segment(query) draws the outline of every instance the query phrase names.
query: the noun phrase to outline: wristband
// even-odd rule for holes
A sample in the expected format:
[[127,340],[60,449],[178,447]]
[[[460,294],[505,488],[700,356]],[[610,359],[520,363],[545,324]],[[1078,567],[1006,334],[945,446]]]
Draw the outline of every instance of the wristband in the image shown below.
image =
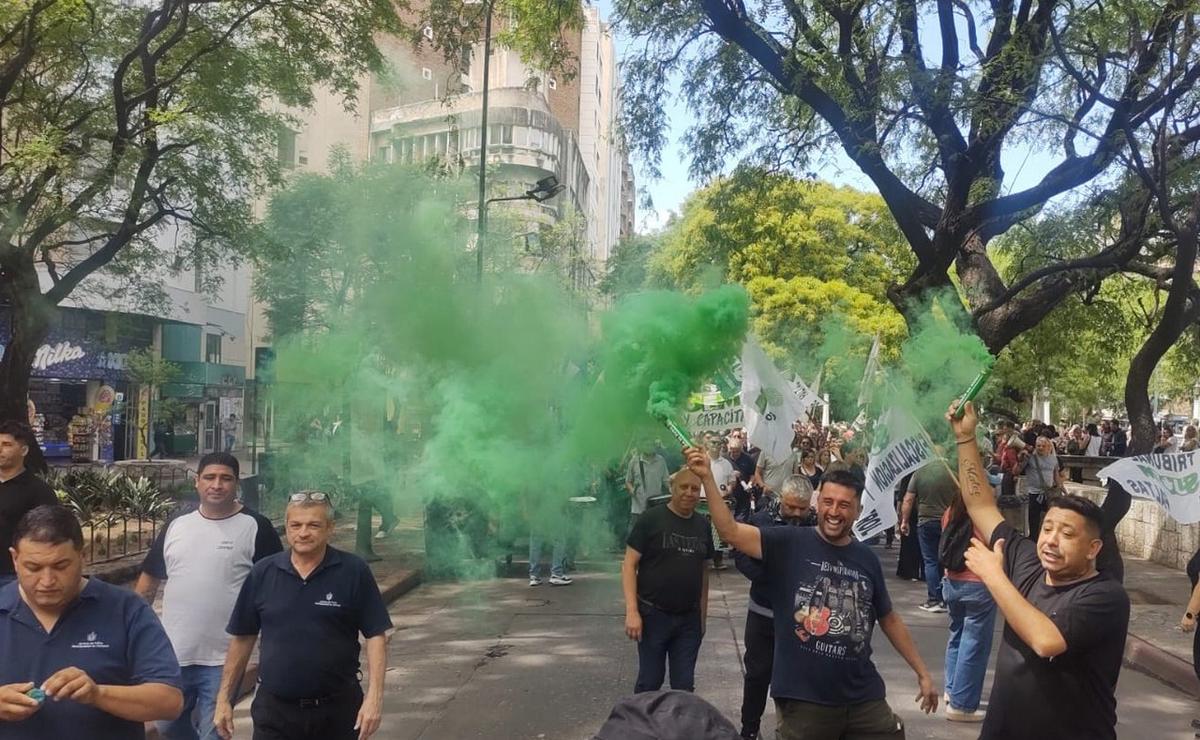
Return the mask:
[[960,445],[975,441],[975,437],[969,437],[969,438],[958,440],[957,438],[956,441],[957,445]]

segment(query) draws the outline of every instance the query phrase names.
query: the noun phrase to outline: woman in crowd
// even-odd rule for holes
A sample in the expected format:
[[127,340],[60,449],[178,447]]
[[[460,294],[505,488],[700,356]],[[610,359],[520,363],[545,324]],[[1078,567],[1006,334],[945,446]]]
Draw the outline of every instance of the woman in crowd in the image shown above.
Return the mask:
[[1098,428],[1095,423],[1087,423],[1086,428],[1088,439],[1087,447],[1085,454],[1089,456],[1099,456],[1102,439]]
[[[1087,446],[1087,438],[1080,425],[1073,425],[1069,431],[1067,437],[1068,437],[1065,448],[1065,454],[1073,456],[1081,456],[1086,454]],[[1070,481],[1077,483],[1082,483],[1082,467],[1074,466],[1069,469]]]
[[972,537],[983,540],[982,534],[973,527],[960,491],[942,517],[943,538],[939,553],[939,563],[945,570],[942,592],[950,617],[950,633],[945,656],[945,693],[948,698],[946,716],[949,721],[981,722],[984,714],[979,708],[993,638],[996,604],[980,579],[966,567],[964,556]]
[[817,464],[817,455],[812,449],[807,449],[801,453],[799,462],[797,468],[797,474],[802,475],[809,480],[814,490],[819,489],[820,478],[824,471],[822,467]]
[[1028,496],[1028,508],[1029,536],[1034,537],[1040,531],[1042,518],[1045,513],[1050,498],[1063,492],[1063,474],[1050,439],[1040,435],[1035,442],[1035,453],[1027,458],[1023,468]]

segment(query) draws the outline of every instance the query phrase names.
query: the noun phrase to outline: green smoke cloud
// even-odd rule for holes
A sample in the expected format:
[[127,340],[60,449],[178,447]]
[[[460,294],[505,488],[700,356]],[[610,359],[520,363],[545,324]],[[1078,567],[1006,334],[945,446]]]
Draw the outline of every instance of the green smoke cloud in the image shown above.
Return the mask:
[[[695,297],[662,291],[631,296],[597,317],[586,314],[581,300],[551,275],[535,273],[509,234],[491,234],[487,253],[493,267],[481,285],[474,280],[471,228],[458,204],[467,200],[466,183],[393,168],[344,169],[325,177],[307,176],[273,201],[268,221],[276,259],[261,266],[258,290],[268,302],[304,316],[291,334],[276,337],[273,402],[280,488],[311,486],[335,490],[348,501],[365,493],[401,500],[431,502],[429,515],[452,518],[468,511],[467,541],[445,548],[443,557],[455,561],[468,551],[483,557],[510,547],[520,549],[529,530],[554,538],[595,511],[568,504],[568,497],[593,493],[604,469],[619,461],[638,436],[663,436],[654,416],[675,414],[705,379],[734,361],[747,329],[750,302],[742,289],[726,286]],[[599,539],[604,527],[592,526],[581,535]]]

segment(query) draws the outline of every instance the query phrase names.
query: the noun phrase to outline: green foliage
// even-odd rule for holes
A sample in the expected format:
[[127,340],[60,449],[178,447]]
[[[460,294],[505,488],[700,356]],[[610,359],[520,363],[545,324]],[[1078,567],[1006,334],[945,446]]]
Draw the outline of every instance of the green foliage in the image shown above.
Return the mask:
[[649,286],[649,259],[661,249],[662,233],[655,234],[636,234],[619,242],[614,249],[607,263],[605,273],[599,284],[599,291],[610,298],[618,298],[643,289]]
[[761,276],[788,279],[803,276],[825,281],[838,279],[882,303],[886,301],[887,287],[905,276],[915,261],[880,196],[822,182],[808,182],[784,175],[745,168],[693,194],[684,204],[680,218],[665,231],[663,248],[653,259],[653,269],[679,287],[693,287],[710,279],[714,270],[722,278],[745,284]]
[[177,364],[159,357],[153,348],[134,349],[127,353],[125,363],[126,373],[133,382],[156,387],[175,382],[181,373],[181,367]]
[[102,525],[114,521],[122,516],[163,521],[175,505],[175,500],[145,477],[131,478],[119,472],[80,468],[61,471],[53,470],[46,480],[56,493],[61,503],[71,509],[83,524],[93,526]]
[[[0,73],[0,115],[4,123],[5,156],[0,164],[0,257],[10,275],[28,275],[39,262],[51,279],[43,299],[33,294],[14,304],[57,303],[78,290],[119,297],[150,311],[163,302],[162,271],[198,266],[207,274],[218,275],[217,265],[244,254],[253,225],[252,203],[258,195],[282,181],[277,142],[282,127],[297,127],[290,113],[311,104],[319,85],[352,100],[363,72],[380,65],[373,35],[402,29],[389,0],[317,3],[288,0],[273,3],[172,0],[149,4],[103,0],[92,2],[5,2],[0,13],[0,57],[7,61]],[[36,291],[36,282],[22,281],[23,290]],[[100,270],[113,279],[89,279]]]

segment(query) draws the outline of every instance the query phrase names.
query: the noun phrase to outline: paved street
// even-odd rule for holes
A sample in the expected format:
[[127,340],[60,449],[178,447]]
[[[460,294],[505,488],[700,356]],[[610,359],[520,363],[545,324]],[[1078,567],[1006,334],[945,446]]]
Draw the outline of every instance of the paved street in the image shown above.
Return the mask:
[[[397,628],[391,642],[385,717],[379,737],[398,740],[537,739],[587,740],[601,726],[615,700],[632,688],[636,671],[635,649],[624,637],[617,562],[587,565],[571,587],[528,587],[524,577],[487,582],[424,585],[395,603],[391,612]],[[741,690],[740,653],[747,592],[747,582],[733,568],[714,574],[708,629],[697,672],[697,691],[733,720],[737,717]],[[1195,701],[1151,678],[1126,668],[1119,683],[1119,737],[1134,740],[1183,740],[1193,738],[1187,721],[1198,714]],[[911,672],[877,629],[875,637],[876,660],[888,684],[890,701],[908,724],[908,738],[976,739],[978,726],[949,724],[939,713],[931,718],[920,714],[911,700],[917,686]],[[889,579],[892,595],[939,681],[945,637],[945,616],[925,614],[914,607],[924,597],[924,585]],[[249,738],[248,701],[239,707],[239,737]],[[894,552],[880,550],[887,572],[894,572]],[[763,730],[773,737],[773,709],[768,707]]]

